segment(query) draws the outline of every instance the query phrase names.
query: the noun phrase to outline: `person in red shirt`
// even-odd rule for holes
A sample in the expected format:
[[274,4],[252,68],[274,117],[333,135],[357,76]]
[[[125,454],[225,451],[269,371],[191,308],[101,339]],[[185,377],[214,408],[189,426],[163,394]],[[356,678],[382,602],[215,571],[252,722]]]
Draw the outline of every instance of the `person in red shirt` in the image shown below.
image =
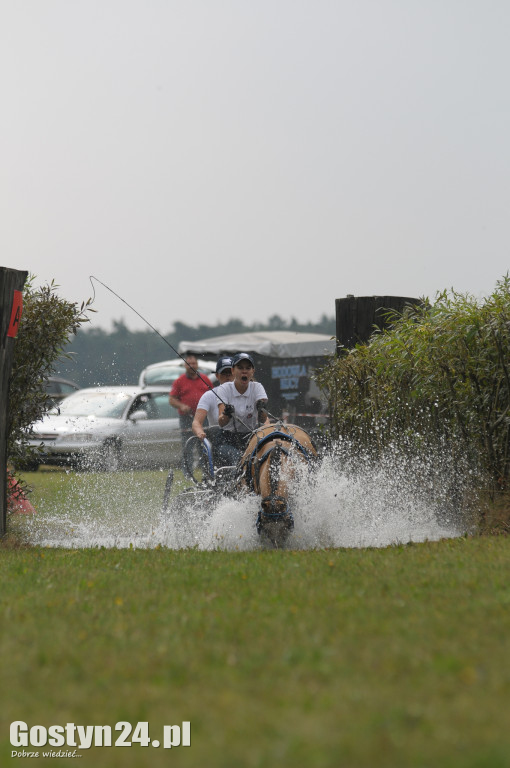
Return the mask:
[[[169,396],[170,405],[177,409],[179,416],[183,451],[186,442],[192,434],[192,424],[194,415],[199,401],[201,397],[208,389],[212,389],[212,384],[208,377],[203,374],[198,375],[198,361],[194,354],[188,354],[185,358],[186,365],[185,373],[178,377],[173,384]],[[183,471],[187,476],[187,472],[183,462]]]

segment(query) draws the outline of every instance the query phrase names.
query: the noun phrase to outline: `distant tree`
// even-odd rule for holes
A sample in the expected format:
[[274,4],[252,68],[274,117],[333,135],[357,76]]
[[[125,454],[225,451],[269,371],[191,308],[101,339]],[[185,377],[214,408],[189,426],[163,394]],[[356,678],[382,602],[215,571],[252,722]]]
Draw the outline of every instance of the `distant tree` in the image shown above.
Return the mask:
[[291,330],[297,332],[307,332],[322,333],[331,336],[335,335],[335,318],[324,315],[317,323],[300,323],[294,318],[288,322],[278,315],[274,315],[267,321],[246,325],[240,318],[233,318],[222,324],[191,326],[179,321],[174,322],[173,330],[163,336],[170,346],[166,346],[160,337],[151,330],[131,332],[122,321],[115,321],[111,332],[98,328],[91,327],[79,330],[66,351],[71,353],[70,358],[61,360],[58,371],[60,375],[73,380],[81,386],[91,386],[111,384],[132,384],[137,382],[142,369],[151,364],[175,357],[176,355],[172,348],[177,349],[181,341],[193,341],[219,336],[266,330]]
[[274,315],[269,318],[268,325],[268,330],[281,330],[287,328],[287,323],[278,315]]

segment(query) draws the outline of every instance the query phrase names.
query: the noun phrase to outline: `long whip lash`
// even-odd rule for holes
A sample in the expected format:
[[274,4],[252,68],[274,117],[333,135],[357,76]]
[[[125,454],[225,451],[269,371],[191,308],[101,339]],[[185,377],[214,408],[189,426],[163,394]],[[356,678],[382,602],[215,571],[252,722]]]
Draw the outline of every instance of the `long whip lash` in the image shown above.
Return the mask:
[[198,376],[209,389],[211,389],[219,400],[223,402],[209,382],[204,379],[198,370],[194,369],[187,361],[159,331],[144,317],[131,305],[117,293],[103,282],[94,276],[89,276],[93,291],[93,301],[95,298],[95,288],[92,281],[94,280],[99,283],[109,291],[128,307],[131,310],[156,333],[169,348]]
[[[94,280],[103,286],[122,302],[156,333],[169,348],[192,370],[215,395],[219,401],[225,405],[226,404],[207,380],[203,378],[199,371],[193,368],[187,361],[159,331],[143,316],[131,305],[111,288],[95,276],[89,276],[93,291],[93,301],[95,298],[95,287],[93,281]],[[234,419],[237,420],[250,431],[246,424],[237,416],[234,413]]]
[[[93,292],[93,299],[94,301],[96,293],[94,284],[94,280],[104,287],[121,301],[143,321],[153,332],[157,334],[168,347],[190,368],[214,394],[221,403],[226,404],[207,380],[204,379],[198,370],[194,369],[187,361],[159,331],[129,303],[111,288],[95,276],[89,276]],[[246,424],[237,416],[234,413],[234,430],[235,428],[235,420],[239,421],[242,425],[250,431]],[[268,416],[277,420],[268,410]]]

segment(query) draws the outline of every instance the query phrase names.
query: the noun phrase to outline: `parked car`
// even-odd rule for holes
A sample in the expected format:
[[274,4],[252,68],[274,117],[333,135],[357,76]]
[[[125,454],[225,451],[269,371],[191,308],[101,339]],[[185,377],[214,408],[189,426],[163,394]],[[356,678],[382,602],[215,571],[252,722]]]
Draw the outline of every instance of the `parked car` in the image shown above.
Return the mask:
[[[143,369],[139,378],[139,383],[140,387],[152,385],[167,385],[171,386],[175,380],[185,372],[186,364],[183,359],[177,358],[152,364]],[[199,360],[198,372],[207,376],[214,385],[217,380],[215,373],[216,364],[213,362]]]
[[29,445],[41,447],[37,462],[44,464],[108,470],[123,468],[167,468],[172,465],[179,465],[181,458],[181,439],[177,412],[169,404],[169,387],[112,387],[83,388],[69,396],[39,421],[32,425]]
[[66,397],[79,389],[79,386],[75,382],[64,379],[63,378],[50,376],[46,379],[45,386],[45,391],[54,403],[58,403]]

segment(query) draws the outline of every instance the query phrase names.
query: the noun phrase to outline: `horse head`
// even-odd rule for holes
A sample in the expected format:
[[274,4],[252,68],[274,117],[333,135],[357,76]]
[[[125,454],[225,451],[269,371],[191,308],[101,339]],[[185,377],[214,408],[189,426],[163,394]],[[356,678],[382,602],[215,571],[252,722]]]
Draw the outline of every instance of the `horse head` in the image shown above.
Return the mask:
[[294,526],[293,516],[289,508],[289,493],[292,482],[295,478],[297,465],[311,462],[318,454],[308,434],[296,426],[278,423],[258,429],[250,440],[241,461],[241,484],[261,497],[261,505],[257,521],[257,531],[282,529],[288,533]]

